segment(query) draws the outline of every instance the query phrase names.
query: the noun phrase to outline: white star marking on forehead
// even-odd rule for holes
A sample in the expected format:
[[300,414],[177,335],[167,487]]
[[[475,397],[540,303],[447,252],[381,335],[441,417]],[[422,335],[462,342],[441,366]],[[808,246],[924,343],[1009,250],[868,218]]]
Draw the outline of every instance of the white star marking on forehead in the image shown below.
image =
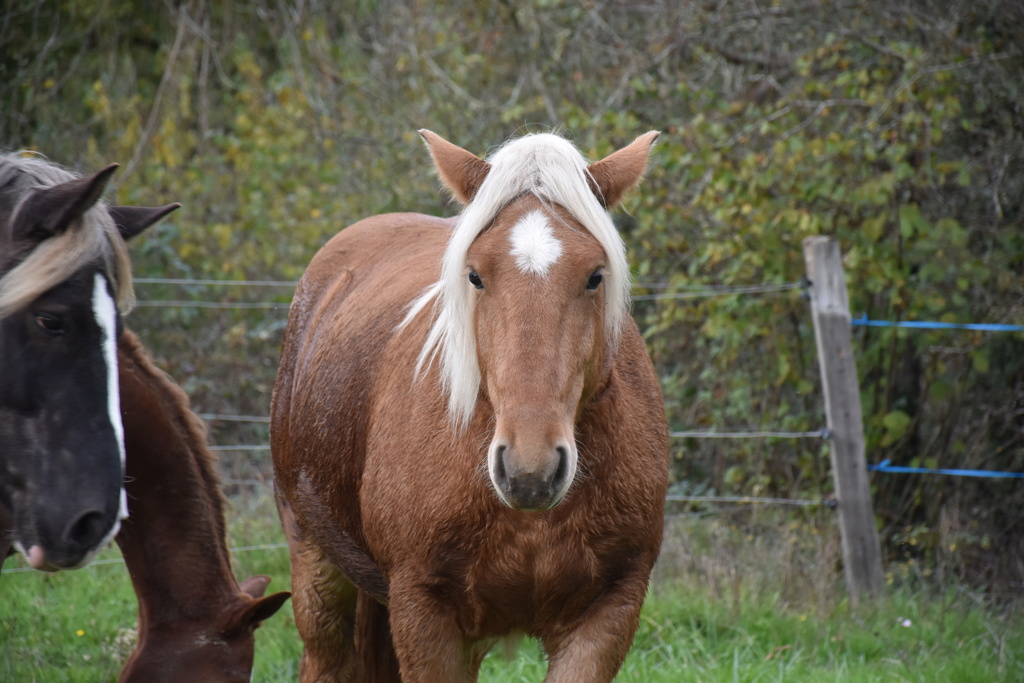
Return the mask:
[[552,265],[557,261],[562,252],[562,243],[556,238],[546,217],[540,211],[533,211],[521,218],[512,229],[510,240],[512,246],[511,255],[515,257],[517,265],[523,273],[532,273],[539,276],[544,276]]

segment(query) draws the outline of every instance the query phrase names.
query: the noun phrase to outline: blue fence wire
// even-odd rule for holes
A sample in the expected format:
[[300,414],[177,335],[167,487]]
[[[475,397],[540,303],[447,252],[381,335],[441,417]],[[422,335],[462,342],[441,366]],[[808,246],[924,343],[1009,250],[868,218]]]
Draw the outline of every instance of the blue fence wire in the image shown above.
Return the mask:
[[996,332],[1015,331],[1024,331],[1024,325],[980,323],[950,323],[934,321],[885,321],[868,319],[866,315],[852,319],[852,324],[856,326],[906,328],[919,329],[935,329],[946,330],[955,329]]
[[930,474],[938,474],[952,476],[987,478],[1003,478],[1024,479],[1024,473],[1020,473],[988,470],[962,469],[930,468],[899,466],[893,466],[888,458],[877,464],[868,463],[867,470],[886,473]]
[[[936,321],[894,321],[872,320],[865,314],[858,318],[854,317],[851,322],[854,326],[944,330],[966,330],[992,332],[1024,332],[1024,325],[984,323],[952,323]],[[937,474],[951,476],[986,478],[1001,478],[1024,479],[1024,473],[970,469],[928,468],[892,465],[890,460],[886,459],[877,464],[867,464],[867,469],[875,472],[909,474]]]

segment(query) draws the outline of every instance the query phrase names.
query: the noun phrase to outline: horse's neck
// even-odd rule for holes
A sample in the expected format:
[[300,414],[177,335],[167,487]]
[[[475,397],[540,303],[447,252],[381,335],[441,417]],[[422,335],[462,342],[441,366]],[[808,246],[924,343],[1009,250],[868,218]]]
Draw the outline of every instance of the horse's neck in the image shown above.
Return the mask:
[[216,613],[239,592],[226,550],[222,499],[213,474],[204,434],[198,429],[183,392],[151,363],[136,338],[127,330],[118,348],[126,449],[129,516],[117,537],[139,601],[141,631],[152,622],[180,622],[184,620],[203,620]]

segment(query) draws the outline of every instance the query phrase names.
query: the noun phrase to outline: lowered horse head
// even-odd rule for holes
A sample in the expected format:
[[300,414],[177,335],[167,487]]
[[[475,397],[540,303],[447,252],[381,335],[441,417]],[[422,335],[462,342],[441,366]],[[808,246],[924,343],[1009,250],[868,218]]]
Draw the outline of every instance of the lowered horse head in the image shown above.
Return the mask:
[[0,544],[18,547],[34,568],[53,570],[83,566],[116,532],[127,511],[123,487],[124,441],[119,406],[116,345],[121,328],[120,313],[133,303],[130,267],[125,241],[177,207],[107,207],[98,200],[117,165],[110,166],[91,177],[81,178],[37,158],[0,154],[0,507],[7,508],[10,529],[0,529]]
[[119,374],[127,463],[127,485],[130,515],[116,536],[138,600],[139,616],[136,644],[118,679],[120,683],[168,683],[191,681],[210,683],[245,683],[251,680],[255,646],[254,629],[278,610],[290,594],[285,592],[263,597],[270,580],[267,576],[253,576],[239,584],[232,570],[224,514],[227,503],[222,492],[213,454],[207,445],[206,427],[190,407],[186,393],[155,365],[137,337],[128,329],[118,343]]
[[[252,679],[255,642],[254,631],[263,620],[273,615],[288,597],[288,593],[279,593],[266,597],[261,597],[271,579],[258,574],[235,586],[232,604],[216,604],[211,606],[209,613],[195,619],[177,618],[174,624],[144,624],[146,611],[140,595],[140,621],[138,642],[119,675],[118,683],[178,683],[185,681],[212,683],[249,683]],[[189,576],[188,581],[201,583],[209,578],[204,576]]]
[[607,211],[642,177],[656,132],[648,133],[610,157],[589,166],[568,140],[549,134],[525,136],[503,147],[487,162],[427,131],[422,132],[444,183],[466,207],[444,254],[441,279],[414,304],[409,319],[436,297],[437,316],[420,356],[420,367],[439,354],[450,417],[456,428],[464,428],[471,420],[480,394],[494,412],[494,434],[487,451],[487,467],[494,490],[505,504],[517,510],[550,509],[562,500],[574,482],[578,461],[575,426],[582,409],[607,386],[611,355],[618,344],[623,323],[628,317],[630,281],[625,248]]

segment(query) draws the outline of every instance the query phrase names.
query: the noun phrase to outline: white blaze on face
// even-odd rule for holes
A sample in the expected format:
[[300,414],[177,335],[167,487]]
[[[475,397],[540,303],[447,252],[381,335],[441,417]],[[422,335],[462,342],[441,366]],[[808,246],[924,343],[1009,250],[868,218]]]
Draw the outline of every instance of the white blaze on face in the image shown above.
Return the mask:
[[[125,465],[125,449],[119,397],[119,382],[116,345],[117,341],[116,321],[117,317],[116,305],[108,289],[106,278],[98,272],[94,279],[93,309],[96,320],[102,334],[102,348],[107,370],[107,397],[108,413],[117,442],[123,473]],[[116,534],[119,529],[120,521],[128,516],[125,490],[122,485],[118,521],[101,546]]]
[[517,266],[524,273],[532,273],[539,276],[544,276],[551,266],[556,263],[562,252],[562,244],[555,236],[546,217],[540,211],[533,211],[520,219],[512,229],[510,240],[512,247],[511,253],[516,259]]

